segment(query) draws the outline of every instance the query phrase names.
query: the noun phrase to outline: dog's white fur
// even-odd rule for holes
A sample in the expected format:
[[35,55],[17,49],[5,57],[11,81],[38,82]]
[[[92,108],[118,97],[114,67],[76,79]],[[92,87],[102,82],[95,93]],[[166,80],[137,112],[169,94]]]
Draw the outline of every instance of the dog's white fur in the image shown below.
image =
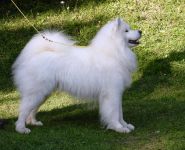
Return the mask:
[[62,91],[66,91],[76,96],[84,98],[97,99],[99,103],[99,105],[101,120],[108,128],[120,132],[127,133],[134,129],[134,126],[126,123],[123,119],[122,110],[122,93],[131,83],[131,74],[136,68],[136,57],[129,47],[137,46],[133,44],[129,44],[128,40],[137,40],[142,36],[138,30],[130,30],[129,26],[122,20],[118,18],[106,24],[97,34],[90,44],[86,47],[81,47],[75,46],[75,42],[71,40],[65,35],[63,33],[47,31],[43,32],[43,33],[47,38],[57,42],[63,43],[66,45],[49,42],[41,37],[41,35],[35,35],[27,44],[13,65],[13,72],[15,84],[17,87],[21,94],[20,110],[18,119],[16,123],[16,131],[20,133],[29,133],[31,130],[25,127],[25,123],[35,125],[42,125],[42,122],[36,120],[36,113],[39,107],[44,101],[46,96],[48,96],[56,88]]

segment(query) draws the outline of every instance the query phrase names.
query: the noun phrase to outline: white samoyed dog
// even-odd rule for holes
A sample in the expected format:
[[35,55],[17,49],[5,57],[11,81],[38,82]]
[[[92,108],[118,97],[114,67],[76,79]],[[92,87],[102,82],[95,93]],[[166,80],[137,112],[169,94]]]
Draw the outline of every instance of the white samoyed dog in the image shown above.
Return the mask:
[[41,121],[36,121],[36,114],[39,107],[44,101],[45,99],[52,91],[57,89],[61,91],[65,91],[81,98],[98,100],[99,106],[99,110],[102,123],[108,128],[122,133],[128,133],[134,130],[134,125],[126,123],[123,118],[122,105],[122,93],[131,83],[131,74],[136,68],[137,64],[135,55],[130,48],[138,45],[142,32],[139,30],[131,30],[128,24],[119,17],[103,26],[88,46],[85,47],[75,46],[75,42],[73,41],[67,36],[60,32],[50,31],[45,31],[42,33],[46,38],[59,43],[50,42],[42,37],[40,34],[35,35],[26,45],[12,67],[15,85],[17,86],[21,96],[19,115],[16,125],[16,131],[20,133],[31,133],[30,129],[26,128],[26,124],[29,124],[39,126],[43,125]]

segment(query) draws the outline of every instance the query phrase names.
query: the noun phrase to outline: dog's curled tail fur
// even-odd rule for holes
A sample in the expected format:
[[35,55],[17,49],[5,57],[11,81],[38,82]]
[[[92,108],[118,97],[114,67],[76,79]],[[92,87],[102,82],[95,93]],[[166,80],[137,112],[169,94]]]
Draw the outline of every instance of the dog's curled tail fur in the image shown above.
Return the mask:
[[[41,32],[41,34],[37,34],[33,36],[33,37],[26,45],[19,56],[16,60],[12,67],[13,70],[21,64],[23,64],[25,60],[26,61],[41,53],[48,52],[64,51],[68,49],[69,50],[70,45],[71,47],[74,46],[75,42],[76,41],[71,40],[70,37],[66,36],[64,33],[56,31],[50,31],[46,30],[46,31]],[[42,37],[44,36],[45,38]]]
[[69,49],[70,46],[74,46],[75,42],[76,41],[71,40],[71,38],[63,33],[62,32],[54,31],[47,31],[49,30],[41,32],[41,34],[36,34],[28,43],[24,49],[31,47],[32,51],[31,49],[32,52],[37,51],[35,52],[44,51],[61,51],[67,48]]

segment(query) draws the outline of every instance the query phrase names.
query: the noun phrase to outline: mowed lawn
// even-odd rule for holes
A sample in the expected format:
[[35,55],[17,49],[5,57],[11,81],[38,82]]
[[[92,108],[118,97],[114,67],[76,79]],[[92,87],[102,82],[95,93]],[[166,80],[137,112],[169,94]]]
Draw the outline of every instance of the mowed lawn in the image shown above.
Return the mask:
[[105,129],[100,125],[98,109],[91,109],[95,104],[86,104],[64,93],[54,92],[41,108],[38,114],[38,118],[45,124],[41,127],[29,127],[33,131],[28,135],[22,135],[15,132],[15,124],[18,114],[19,95],[12,83],[11,70],[11,66],[17,56],[28,41],[36,32],[17,11],[11,3],[4,2],[0,1],[0,119],[5,119],[7,123],[4,129],[0,129],[0,150],[27,150],[34,149],[53,150],[62,149],[89,150],[155,150],[185,150],[185,8],[185,0],[149,0],[132,0],[66,0],[64,4],[59,1],[40,0],[32,1],[27,0],[23,1],[16,0],[17,3],[30,20],[39,30],[48,29],[62,30],[71,35],[73,39],[77,40],[79,45],[87,45],[99,29],[107,22],[117,17],[122,17],[135,29],[140,29],[144,32],[141,41],[141,45],[134,49],[138,59],[138,71],[133,76],[133,85],[123,94],[123,107],[125,120],[133,124],[136,128],[132,133],[126,134],[121,134]]

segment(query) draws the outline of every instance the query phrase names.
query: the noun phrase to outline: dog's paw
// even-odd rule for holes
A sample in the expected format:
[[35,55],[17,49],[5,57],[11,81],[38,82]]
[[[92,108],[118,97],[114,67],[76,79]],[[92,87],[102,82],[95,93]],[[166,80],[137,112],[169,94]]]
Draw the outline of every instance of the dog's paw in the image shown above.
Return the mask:
[[24,134],[28,134],[32,131],[28,128],[27,128],[23,127],[25,128],[21,127],[23,128],[16,127],[16,131],[19,133]]
[[131,124],[127,124],[127,128],[131,130],[134,130],[136,128]]
[[132,131],[127,127],[120,125],[122,124],[118,124],[116,125],[112,125],[107,127],[107,129],[110,129],[120,133],[129,133]]
[[135,129],[135,127],[131,124],[129,124],[123,120],[119,122],[124,126],[122,127],[125,127],[131,130],[131,131]]
[[131,131],[129,128],[125,127],[121,127],[117,128],[107,128],[113,130],[120,133],[130,133]]
[[26,124],[29,125],[39,126],[43,126],[43,123],[40,121],[35,120],[31,119],[27,119]]
[[43,126],[43,123],[41,121],[37,121],[33,123],[35,124],[33,125],[39,126]]
[[34,121],[30,123],[30,125],[39,126],[43,126],[43,123],[40,121]]
[[130,133],[132,131],[128,128],[126,127],[123,127],[115,129],[115,131],[119,132],[120,133]]

